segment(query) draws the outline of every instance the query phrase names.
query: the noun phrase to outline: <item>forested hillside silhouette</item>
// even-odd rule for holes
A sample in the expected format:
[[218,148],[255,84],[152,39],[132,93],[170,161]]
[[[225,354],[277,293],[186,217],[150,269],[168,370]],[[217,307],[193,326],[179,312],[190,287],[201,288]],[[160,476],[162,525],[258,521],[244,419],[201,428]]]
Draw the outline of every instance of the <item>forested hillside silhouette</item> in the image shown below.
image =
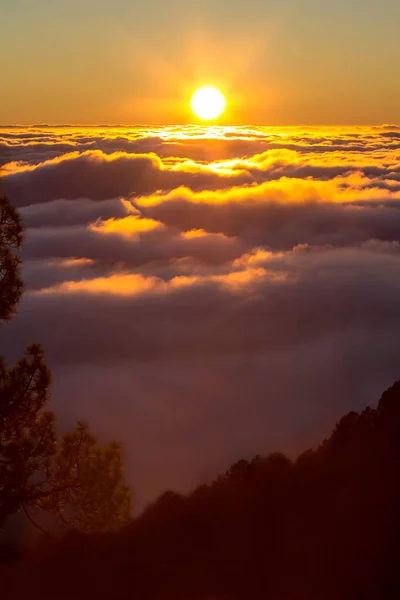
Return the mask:
[[383,394],[376,410],[368,408],[360,414],[351,411],[336,424],[330,437],[315,450],[307,450],[293,462],[281,454],[239,461],[210,485],[202,485],[187,497],[167,491],[120,534],[70,534],[62,542],[51,544],[32,558],[3,567],[2,586],[10,598],[38,597],[43,598],[139,598],[143,600],[201,599],[344,600],[394,599],[400,597],[400,468],[400,380]]

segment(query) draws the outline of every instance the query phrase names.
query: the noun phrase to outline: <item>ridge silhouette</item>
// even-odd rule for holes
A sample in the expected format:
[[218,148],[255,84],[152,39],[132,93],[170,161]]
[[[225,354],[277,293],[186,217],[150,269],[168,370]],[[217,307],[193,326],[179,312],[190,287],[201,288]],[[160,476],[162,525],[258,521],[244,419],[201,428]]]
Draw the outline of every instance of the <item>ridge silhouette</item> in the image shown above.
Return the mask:
[[391,600],[400,597],[400,481],[400,380],[384,392],[376,409],[366,408],[362,413],[350,412],[338,421],[330,436],[315,450],[306,450],[294,462],[281,454],[239,461],[210,485],[202,485],[186,496],[168,491],[146,508],[142,515],[121,533],[88,535],[72,533],[61,542],[48,542],[31,558],[4,565],[0,571],[3,598],[22,598],[26,596],[42,598],[139,598],[143,600],[215,600],[268,598],[272,600]]

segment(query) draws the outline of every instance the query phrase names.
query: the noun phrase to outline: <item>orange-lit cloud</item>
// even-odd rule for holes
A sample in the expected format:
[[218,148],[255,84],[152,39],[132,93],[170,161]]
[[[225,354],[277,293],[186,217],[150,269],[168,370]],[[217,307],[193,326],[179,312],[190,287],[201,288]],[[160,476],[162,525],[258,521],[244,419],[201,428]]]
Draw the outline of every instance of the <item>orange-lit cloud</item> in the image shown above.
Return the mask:
[[[44,345],[54,376],[53,404],[63,419],[87,418],[100,433],[125,442],[130,474],[144,502],[169,485],[186,490],[206,473],[217,471],[244,453],[293,450],[320,439],[344,411],[365,406],[398,376],[400,305],[400,128],[390,125],[377,128],[342,128],[180,127],[96,128],[64,127],[0,128],[2,186],[20,210],[26,229],[22,258],[25,293],[18,317],[3,330],[0,352],[16,358],[25,344],[37,339]],[[157,479],[152,475],[161,458],[166,472]]]
[[162,224],[152,219],[140,218],[130,214],[129,216],[119,219],[112,218],[104,221],[98,221],[90,225],[90,228],[94,231],[105,234],[112,233],[116,233],[128,237],[134,236],[144,232],[149,232],[159,228],[163,228]]

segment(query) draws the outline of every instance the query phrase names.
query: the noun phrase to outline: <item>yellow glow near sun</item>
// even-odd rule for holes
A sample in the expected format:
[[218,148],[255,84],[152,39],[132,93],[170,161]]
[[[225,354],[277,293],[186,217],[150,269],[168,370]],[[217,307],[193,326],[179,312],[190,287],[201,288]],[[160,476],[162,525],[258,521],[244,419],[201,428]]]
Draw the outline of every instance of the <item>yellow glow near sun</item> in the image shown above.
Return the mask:
[[195,115],[204,120],[210,120],[215,119],[220,116],[224,112],[227,102],[223,93],[217,88],[213,86],[203,86],[195,91],[190,101],[191,108]]

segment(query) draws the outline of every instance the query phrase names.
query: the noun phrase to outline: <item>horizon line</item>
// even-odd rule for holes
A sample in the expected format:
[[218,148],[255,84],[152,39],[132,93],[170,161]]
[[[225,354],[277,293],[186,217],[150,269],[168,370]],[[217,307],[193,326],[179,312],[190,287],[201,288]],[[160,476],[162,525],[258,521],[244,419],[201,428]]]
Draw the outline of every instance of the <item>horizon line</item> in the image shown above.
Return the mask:
[[140,123],[55,123],[43,122],[41,123],[18,123],[0,124],[0,129],[19,128],[25,127],[28,128],[57,128],[87,127],[93,128],[108,127],[123,128],[152,127],[156,128],[171,127],[190,127],[213,128],[243,128],[247,127],[284,128],[300,128],[304,127],[313,128],[345,128],[358,127],[363,128],[367,127],[374,128],[400,128],[400,124],[390,123],[359,123],[345,124],[341,123],[329,124],[325,123],[313,124],[302,123],[296,124],[277,124],[273,125],[269,124],[251,123],[242,124],[194,123],[169,123],[162,124]]

